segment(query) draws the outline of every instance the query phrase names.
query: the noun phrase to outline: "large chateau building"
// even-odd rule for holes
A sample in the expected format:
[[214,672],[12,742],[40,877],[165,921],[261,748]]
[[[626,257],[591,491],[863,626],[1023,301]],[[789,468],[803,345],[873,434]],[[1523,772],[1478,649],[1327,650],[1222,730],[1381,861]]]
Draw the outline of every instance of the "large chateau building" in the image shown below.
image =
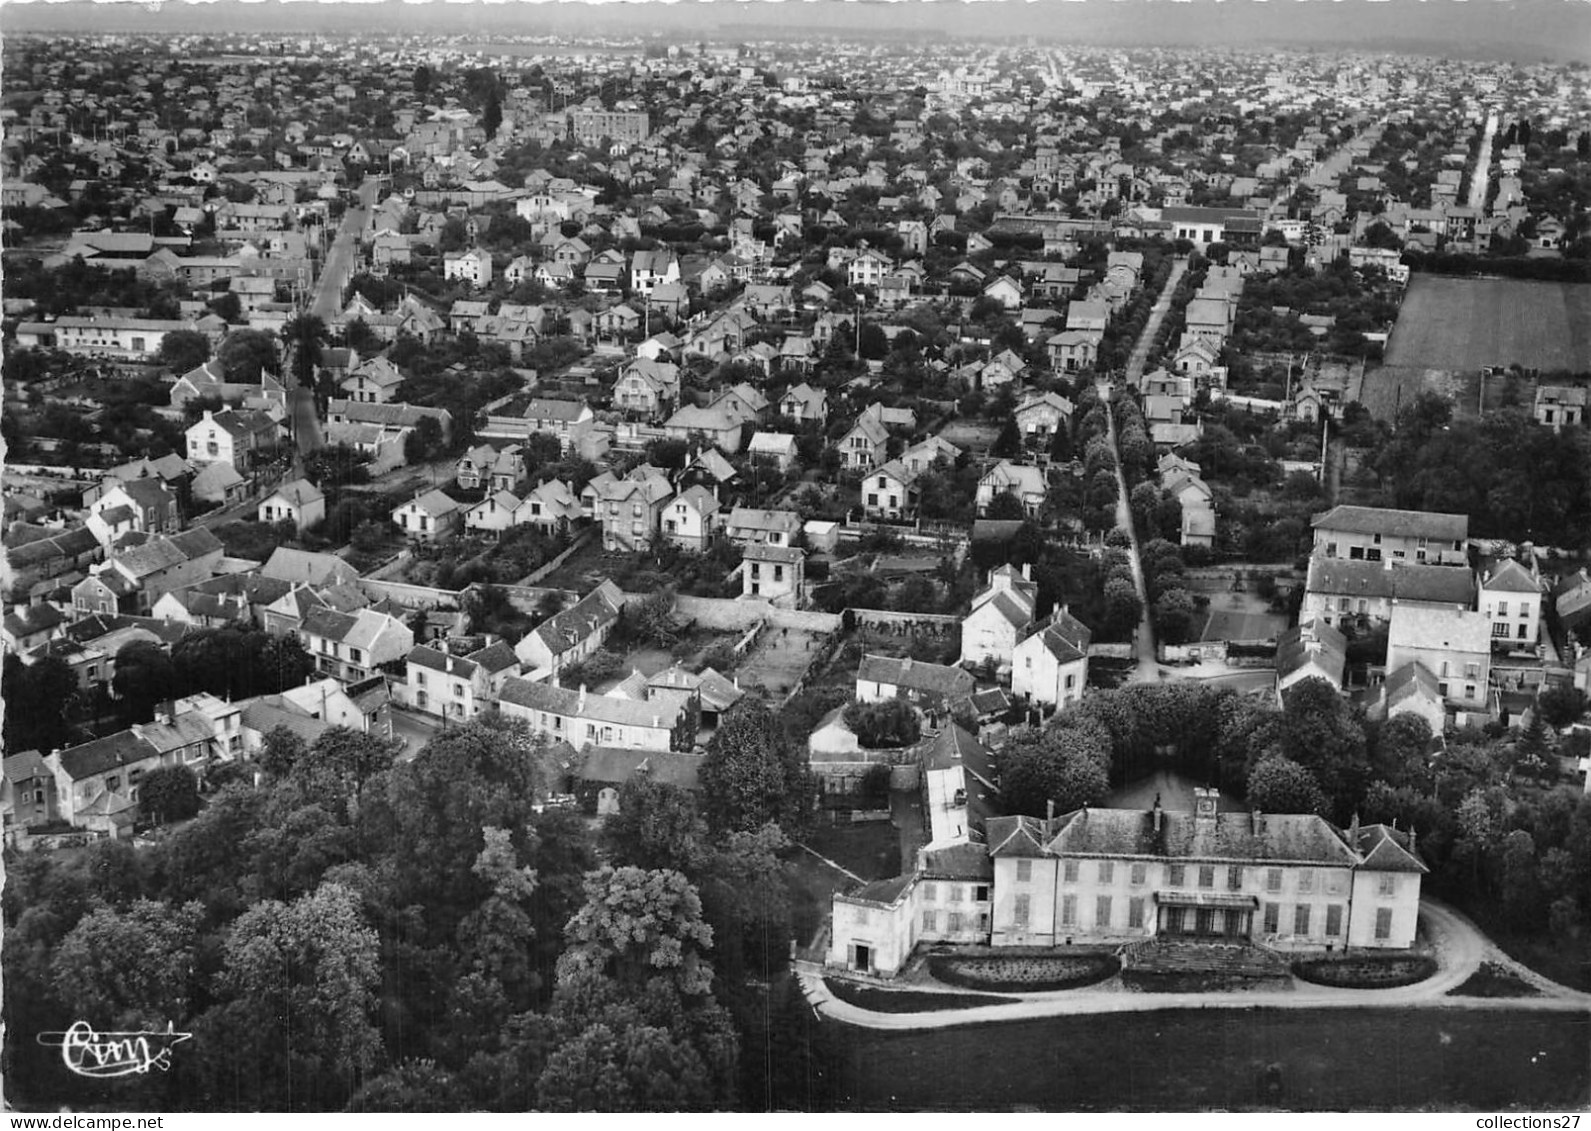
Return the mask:
[[1135,809],[1084,808],[1050,819],[1021,816],[988,818],[985,841],[924,849],[913,873],[834,896],[828,965],[888,977],[900,972],[918,943],[956,942],[1000,946],[1053,946],[1124,943],[1160,937],[1253,942],[1287,951],[1324,951],[1352,947],[1402,949],[1414,943],[1423,865],[1413,835],[1380,825],[1340,829],[1316,815],[1219,812],[1217,791],[1198,789],[1193,813]]

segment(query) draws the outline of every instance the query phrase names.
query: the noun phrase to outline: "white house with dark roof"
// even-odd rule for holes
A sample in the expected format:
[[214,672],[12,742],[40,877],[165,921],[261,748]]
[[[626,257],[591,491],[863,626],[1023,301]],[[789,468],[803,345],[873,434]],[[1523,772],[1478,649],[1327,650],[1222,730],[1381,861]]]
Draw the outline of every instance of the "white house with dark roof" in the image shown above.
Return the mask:
[[1387,623],[1395,605],[1441,608],[1471,609],[1475,606],[1476,578],[1469,570],[1440,565],[1424,565],[1388,557],[1378,561],[1363,561],[1313,555],[1309,561],[1300,620],[1317,619],[1329,626],[1340,626],[1362,617],[1376,623]]
[[556,680],[564,667],[582,660],[602,646],[616,623],[624,604],[624,596],[615,583],[606,579],[574,605],[556,614],[528,633],[514,648],[515,655],[531,678]]
[[709,548],[722,526],[723,517],[716,496],[704,486],[695,485],[668,500],[661,517],[663,539],[686,550],[702,552]]
[[1019,404],[1014,415],[1020,434],[1032,444],[1047,446],[1060,431],[1070,426],[1075,407],[1070,400],[1053,392],[1031,395]]
[[1044,471],[1036,466],[1016,463],[1003,458],[980,478],[975,494],[975,504],[979,515],[983,515],[994,498],[1000,494],[1010,494],[1020,502],[1025,514],[1036,515],[1047,497],[1047,486]]
[[465,508],[440,490],[432,489],[393,509],[391,513],[392,520],[409,538],[420,541],[434,541],[447,537],[456,531],[461,524]]
[[358,403],[391,403],[397,399],[397,390],[404,380],[403,373],[384,356],[377,356],[360,363],[338,382],[338,388],[346,399]]
[[347,683],[357,682],[378,673],[382,665],[403,659],[415,645],[413,633],[403,620],[365,607],[352,615],[321,606],[307,612],[299,631],[306,651],[312,656],[318,671]]
[[687,749],[694,741],[694,727],[689,716],[662,701],[646,700],[642,701],[590,693],[583,687],[577,690],[517,677],[506,680],[500,696],[500,709],[506,717],[527,721],[533,734],[568,743],[577,750],[589,746],[622,747],[660,751]]
[[538,485],[527,492],[514,512],[513,525],[532,525],[550,534],[563,533],[583,517],[584,512],[579,498],[567,484],[560,480],[552,479]]
[[325,520],[325,497],[319,488],[306,479],[300,478],[282,484],[259,504],[257,512],[258,521],[265,523],[291,521],[300,532]]
[[418,644],[407,653],[406,698],[411,709],[460,723],[477,717],[491,701],[488,673],[481,665],[464,656],[455,656],[446,650]]
[[784,607],[795,607],[800,604],[804,577],[805,550],[793,547],[764,544],[751,544],[745,548],[742,567],[742,599],[762,600]]
[[733,543],[742,546],[761,544],[790,546],[801,527],[800,515],[791,511],[736,507],[731,510],[725,525],[726,534]]
[[1467,565],[1468,515],[1342,505],[1312,518],[1311,525],[1314,531],[1314,553],[1329,558],[1375,561],[1391,558],[1417,563]]
[[1062,607],[1042,620],[1028,625],[1019,631],[1017,641],[1012,653],[1012,695],[1036,704],[1058,710],[1081,700],[1087,682],[1088,652],[1092,632]]
[[1534,646],[1539,639],[1543,592],[1542,582],[1532,554],[1526,562],[1511,558],[1487,558],[1480,563],[1477,576],[1479,586],[1478,601],[1480,610],[1490,621],[1494,645]]
[[862,657],[856,677],[856,700],[866,703],[883,702],[902,697],[926,712],[945,711],[958,700],[971,695],[977,686],[974,677],[964,669],[905,658],[887,657],[869,653]]
[[1396,669],[1389,669],[1387,677],[1380,688],[1378,697],[1372,706],[1372,713],[1388,720],[1406,712],[1416,714],[1425,719],[1433,735],[1441,735],[1446,727],[1447,709],[1436,678],[1420,661],[1411,661]]

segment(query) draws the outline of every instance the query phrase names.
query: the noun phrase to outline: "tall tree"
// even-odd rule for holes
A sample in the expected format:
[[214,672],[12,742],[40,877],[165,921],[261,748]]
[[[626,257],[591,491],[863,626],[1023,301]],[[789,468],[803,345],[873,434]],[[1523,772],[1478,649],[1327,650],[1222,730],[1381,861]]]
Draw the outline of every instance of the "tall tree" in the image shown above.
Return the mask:
[[82,918],[61,943],[52,962],[56,991],[75,1017],[91,1018],[98,1029],[163,1030],[169,1022],[180,1027],[189,1019],[190,1006],[198,989],[195,970],[195,954],[204,913],[201,904],[189,903],[177,907],[141,898],[122,910],[101,907]]
[[205,363],[211,356],[210,341],[202,332],[188,330],[176,330],[163,335],[157,357],[160,363],[168,367],[176,374],[185,374]]
[[217,360],[227,380],[231,382],[255,384],[260,383],[262,372],[276,373],[279,367],[276,336],[268,331],[253,329],[238,329],[230,332],[223,340],[217,355]]
[[804,827],[810,809],[811,781],[801,752],[792,746],[778,718],[763,701],[748,696],[726,713],[709,744],[700,774],[704,810],[709,826],[716,831],[753,831],[773,822],[791,831]]

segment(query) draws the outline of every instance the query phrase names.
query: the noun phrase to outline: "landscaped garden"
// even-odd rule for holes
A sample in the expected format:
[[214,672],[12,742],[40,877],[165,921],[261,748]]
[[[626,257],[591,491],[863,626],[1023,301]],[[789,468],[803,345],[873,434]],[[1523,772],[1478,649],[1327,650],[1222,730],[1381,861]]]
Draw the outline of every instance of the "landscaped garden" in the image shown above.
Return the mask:
[[939,981],[966,989],[1012,992],[1034,992],[1070,989],[1095,984],[1113,976],[1120,968],[1120,961],[1110,953],[1052,954],[1024,955],[973,955],[943,954],[930,956],[928,962],[929,972]]
[[1522,978],[1497,963],[1486,962],[1462,984],[1451,992],[1451,996],[1490,998],[1540,997],[1540,991]]
[[1380,989],[1412,985],[1427,979],[1437,971],[1437,963],[1432,957],[1422,955],[1387,954],[1307,959],[1295,962],[1292,967],[1293,973],[1304,981],[1337,988]]

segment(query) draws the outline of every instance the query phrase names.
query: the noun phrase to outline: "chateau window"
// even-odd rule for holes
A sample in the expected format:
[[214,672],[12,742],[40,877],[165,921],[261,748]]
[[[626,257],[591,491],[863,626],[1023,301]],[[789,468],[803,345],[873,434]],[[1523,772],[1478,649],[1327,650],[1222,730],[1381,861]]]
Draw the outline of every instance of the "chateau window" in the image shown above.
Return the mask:
[[1243,885],[1243,870],[1241,866],[1229,866],[1227,870],[1227,886],[1229,890],[1236,891],[1241,890]]
[[1311,906],[1307,904],[1297,904],[1295,910],[1293,929],[1293,934],[1297,936],[1305,936],[1309,934]]
[[1198,871],[1198,886],[1202,889],[1210,889],[1214,887],[1215,883],[1215,867],[1212,865],[1200,865]]
[[1016,897],[1014,902],[1013,917],[1014,924],[1019,927],[1028,927],[1030,918],[1030,896],[1023,894]]
[[1076,925],[1076,895],[1066,895],[1062,897],[1061,922],[1063,926],[1071,927]]
[[1098,881],[1102,884],[1108,884],[1113,882],[1114,876],[1114,863],[1111,861],[1100,861],[1098,864]]
[[926,903],[935,903],[937,895],[936,885],[932,883],[927,883],[922,886],[923,900]]
[[1392,908],[1383,907],[1376,909],[1374,929],[1374,938],[1379,941],[1384,941],[1390,938],[1392,919]]
[[1017,861],[1016,878],[1018,882],[1030,882],[1032,877],[1032,861],[1027,859]]
[[1378,876],[1377,894],[1381,896],[1388,897],[1396,895],[1396,874],[1386,873]]
[[1096,927],[1107,928],[1111,926],[1112,912],[1112,896],[1102,895],[1096,898]]
[[1128,899],[1128,927],[1134,929],[1142,929],[1144,922],[1145,901],[1141,896]]
[[922,930],[925,932],[933,932],[937,931],[937,912],[933,910],[924,910],[922,913]]
[[1282,885],[1282,870],[1278,868],[1267,869],[1266,882],[1266,890],[1269,892],[1277,892],[1281,891]]
[[958,933],[963,930],[964,917],[962,913],[956,912],[949,912],[947,916],[947,933],[952,934]]
[[1264,905],[1263,914],[1262,931],[1266,934],[1275,935],[1279,929],[1279,905],[1275,903],[1268,903]]
[[1079,874],[1079,862],[1075,860],[1068,860],[1064,862],[1064,881],[1070,883],[1077,883]]
[[1135,863],[1131,865],[1130,874],[1130,881],[1133,886],[1140,886],[1146,883],[1147,879],[1147,865],[1142,863]]
[[1327,937],[1339,937],[1342,933],[1342,927],[1343,909],[1341,904],[1330,904],[1326,910],[1326,920],[1325,933]]
[[1314,892],[1314,874],[1313,870],[1307,869],[1301,869],[1298,874],[1297,885],[1297,889],[1300,894],[1310,894]]
[[1184,887],[1185,882],[1185,866],[1180,864],[1173,864],[1168,867],[1168,886],[1176,888]]

